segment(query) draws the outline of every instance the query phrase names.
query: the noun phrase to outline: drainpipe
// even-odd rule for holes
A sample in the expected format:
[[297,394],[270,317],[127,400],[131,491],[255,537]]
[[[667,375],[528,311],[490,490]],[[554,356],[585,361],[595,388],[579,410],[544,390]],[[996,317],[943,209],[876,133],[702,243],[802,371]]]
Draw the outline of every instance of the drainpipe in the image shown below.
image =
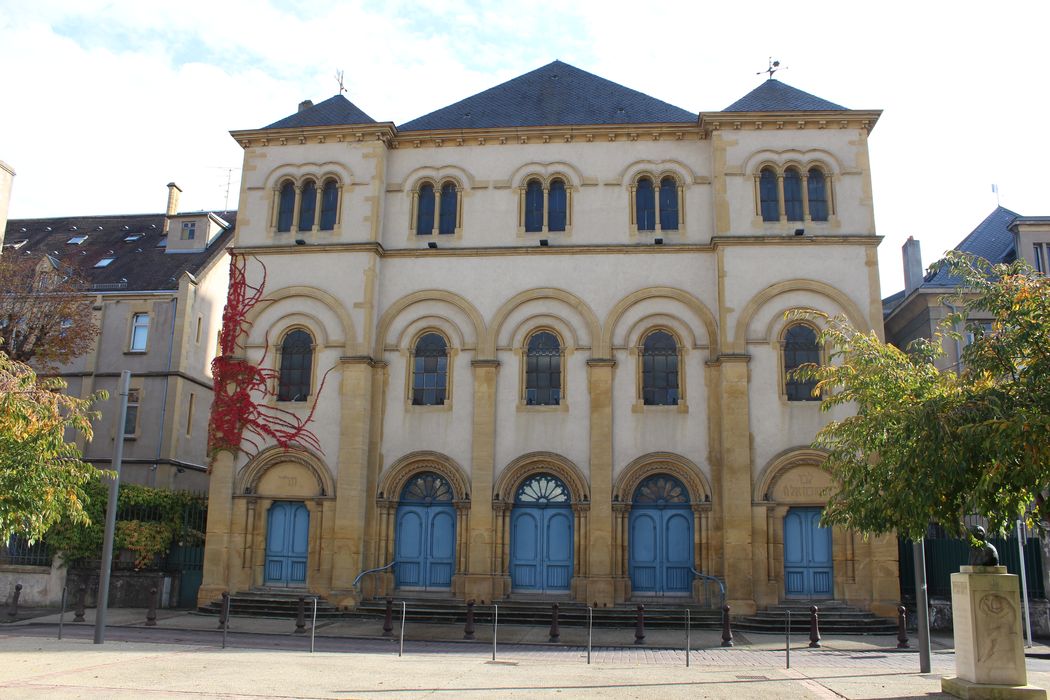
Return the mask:
[[169,346],[166,370],[163,387],[159,426],[159,437],[157,446],[155,462],[151,470],[150,486],[156,487],[157,474],[159,462],[162,456],[166,410],[166,406],[173,354],[174,336],[177,314],[178,295],[176,294],[171,303],[171,326],[169,330]]
[[[962,368],[961,351],[962,347],[959,337],[953,338],[956,356],[956,361],[954,365],[955,372],[959,377],[961,374],[961,366]],[[956,306],[950,302],[944,301],[943,303],[950,311],[953,314],[957,312]],[[957,327],[953,324],[953,330],[958,331]]]

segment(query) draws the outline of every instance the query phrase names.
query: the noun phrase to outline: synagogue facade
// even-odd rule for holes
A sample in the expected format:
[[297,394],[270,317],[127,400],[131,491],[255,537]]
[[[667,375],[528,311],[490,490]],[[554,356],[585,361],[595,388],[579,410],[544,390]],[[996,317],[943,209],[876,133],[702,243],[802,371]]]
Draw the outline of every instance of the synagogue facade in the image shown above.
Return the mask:
[[896,541],[818,525],[831,483],[811,442],[820,426],[847,413],[822,413],[812,386],[788,376],[793,366],[827,359],[816,338],[820,318],[791,314],[807,310],[846,316],[858,327],[883,332],[867,139],[881,112],[845,108],[771,79],[722,111],[692,113],[558,61],[405,124],[375,121],[340,94],[261,129],[231,132],[245,151],[234,252],[250,285],[263,286],[262,299],[248,314],[237,357],[271,371],[270,388],[253,396],[263,408],[307,423],[315,444],[300,440],[285,448],[271,442],[216,452],[211,465],[209,520],[201,601],[254,589],[302,590],[345,606],[371,595],[432,593],[466,601],[546,596],[608,605],[639,599],[698,599],[716,578],[737,614],[789,599],[835,599],[890,615],[899,600]]

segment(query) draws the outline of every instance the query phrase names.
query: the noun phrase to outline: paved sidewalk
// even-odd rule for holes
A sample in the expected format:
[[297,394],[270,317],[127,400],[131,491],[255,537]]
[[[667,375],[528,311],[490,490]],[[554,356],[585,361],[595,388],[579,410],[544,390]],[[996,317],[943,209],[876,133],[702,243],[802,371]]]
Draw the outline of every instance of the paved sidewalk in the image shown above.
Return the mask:
[[[0,697],[171,698],[500,698],[504,697],[639,698],[897,698],[940,697],[940,677],[955,673],[950,637],[935,637],[932,674],[917,674],[918,656],[914,651],[897,651],[895,637],[826,636],[820,649],[809,649],[802,635],[792,640],[791,669],[787,669],[782,635],[736,635],[734,648],[722,648],[717,630],[693,630],[690,666],[685,666],[684,631],[649,630],[644,648],[633,645],[633,629],[596,629],[589,666],[583,629],[562,627],[562,644],[546,644],[546,628],[500,626],[496,663],[492,662],[491,627],[478,627],[479,642],[462,642],[462,625],[407,624],[404,657],[398,657],[398,642],[380,637],[381,624],[371,620],[318,621],[314,654],[309,653],[310,634],[295,634],[293,619],[233,618],[225,651],[215,616],[160,610],[157,627],[145,627],[145,610],[110,609],[105,645],[92,645],[93,610],[89,610],[86,623],[73,624],[67,612],[63,640],[57,640],[57,613],[0,626]],[[1050,688],[1050,648],[1041,645],[1029,651],[1029,683]]]

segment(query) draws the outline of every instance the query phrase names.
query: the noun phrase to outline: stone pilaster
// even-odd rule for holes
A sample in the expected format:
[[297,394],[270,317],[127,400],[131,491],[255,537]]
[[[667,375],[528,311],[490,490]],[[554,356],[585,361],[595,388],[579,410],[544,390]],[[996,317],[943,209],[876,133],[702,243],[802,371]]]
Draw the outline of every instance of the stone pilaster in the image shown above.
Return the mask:
[[723,355],[719,357],[720,369],[722,471],[720,500],[721,504],[724,572],[728,601],[736,615],[753,613],[756,608],[752,583],[752,472],[750,440],[748,382],[748,355]]
[[612,385],[615,360],[593,359],[588,361],[588,379],[590,399],[590,502],[587,551],[588,562],[586,592],[585,600],[603,605],[612,605],[615,601],[615,592],[613,562],[613,526],[612,497],[613,449]]
[[491,601],[496,595],[495,577],[497,573],[493,562],[494,532],[493,504],[492,500],[495,459],[495,434],[496,382],[500,363],[496,360],[473,360],[474,384],[471,465],[471,504],[467,550],[467,573],[464,579],[464,595],[466,599]]
[[209,486],[208,509],[202,583],[198,595],[198,605],[204,605],[220,597],[222,592],[227,590],[229,573],[228,568],[234,554],[230,549],[230,536],[232,525],[233,501],[233,487],[235,468],[235,453],[227,450],[220,450],[212,458]]

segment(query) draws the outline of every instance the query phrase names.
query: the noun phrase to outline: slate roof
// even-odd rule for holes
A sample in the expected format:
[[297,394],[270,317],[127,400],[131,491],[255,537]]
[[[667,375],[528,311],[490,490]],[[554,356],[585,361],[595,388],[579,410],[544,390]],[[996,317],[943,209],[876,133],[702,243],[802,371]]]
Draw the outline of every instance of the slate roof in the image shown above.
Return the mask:
[[277,121],[263,128],[270,129],[376,123],[375,121],[340,93],[313,106]]
[[559,61],[550,64],[398,126],[398,131],[406,131],[543,126],[665,123],[696,123],[698,115]]
[[756,88],[724,109],[725,112],[779,112],[802,111],[843,111],[847,108],[823,99],[774,79],[768,79]]
[[[61,265],[77,266],[93,285],[93,291],[142,291],[175,290],[182,272],[198,273],[214,256],[220,255],[232,238],[237,212],[212,212],[230,225],[205,251],[166,254],[166,248],[156,245],[163,237],[164,214],[64,217],[41,219],[12,219],[7,222],[3,255],[29,255],[38,260],[41,255],[49,255]],[[94,264],[112,253],[116,259],[105,268],[93,268]],[[81,244],[68,244],[71,237],[85,234],[88,238]],[[144,235],[131,243],[123,240],[133,233]],[[14,247],[19,241],[26,241],[22,246]]]
[[[1015,257],[1014,236],[1009,227],[1019,215],[1011,210],[999,206],[960,243],[956,246],[955,250],[971,253],[996,263],[1013,261]],[[927,275],[923,287],[952,287],[960,285],[962,280],[951,275],[945,270],[941,270],[931,275]]]

